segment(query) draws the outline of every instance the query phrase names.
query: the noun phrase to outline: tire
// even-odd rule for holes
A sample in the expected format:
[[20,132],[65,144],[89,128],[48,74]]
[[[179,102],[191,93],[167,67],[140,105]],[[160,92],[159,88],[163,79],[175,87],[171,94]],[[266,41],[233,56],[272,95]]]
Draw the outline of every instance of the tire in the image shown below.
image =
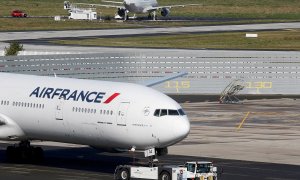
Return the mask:
[[170,173],[169,173],[165,171],[164,171],[160,174],[159,179],[160,180],[171,180],[171,178]]
[[28,14],[24,14],[23,18],[24,16],[26,19],[27,15]]
[[130,176],[129,171],[127,169],[123,168],[121,170],[120,168],[118,175],[119,173],[118,180],[129,180]]

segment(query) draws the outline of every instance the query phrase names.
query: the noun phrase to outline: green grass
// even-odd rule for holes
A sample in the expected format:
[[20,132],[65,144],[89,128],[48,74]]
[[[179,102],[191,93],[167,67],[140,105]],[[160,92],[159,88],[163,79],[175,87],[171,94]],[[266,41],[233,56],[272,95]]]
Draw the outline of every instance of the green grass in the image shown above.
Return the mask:
[[95,39],[75,40],[67,40],[53,41],[53,43],[62,44],[84,45],[93,46],[123,47],[136,47],[159,48],[185,48],[200,49],[204,48],[219,49],[234,49],[277,50],[300,50],[300,32],[299,28],[294,30],[278,31],[269,31],[257,32],[259,37],[257,38],[245,38],[246,32],[223,33],[201,34],[179,34],[156,36],[143,36],[135,37],[113,38],[99,38]]
[[[29,19],[19,18],[15,19],[9,18],[0,18],[0,31],[15,30],[31,30],[64,29],[87,29],[94,28],[98,29],[107,28],[135,27],[154,26],[172,26],[214,24],[220,23],[227,24],[266,22],[299,21],[300,19],[300,0],[200,0],[158,0],[160,5],[181,4],[186,4],[191,3],[202,4],[202,6],[197,6],[182,8],[172,8],[170,16],[196,17],[201,18],[245,18],[246,20],[238,20],[234,22],[177,22],[173,23],[169,22],[135,22],[117,23],[114,21],[108,21],[104,23],[93,23],[84,21],[70,22],[68,20],[64,22],[55,23],[53,19],[54,18],[36,19],[27,18]],[[67,16],[68,12],[63,9],[63,0],[0,0],[0,16],[9,16],[11,11],[15,9],[23,10],[30,16],[54,16],[56,15]],[[112,8],[98,8],[99,13],[101,11],[102,16],[108,16],[112,17],[115,13],[116,9]],[[101,3],[101,0],[71,0],[74,2]],[[257,20],[247,20],[248,19],[259,19]]]
[[9,30],[19,31],[34,30],[51,30],[82,29],[95,29],[116,28],[127,28],[138,27],[137,25],[125,23],[109,22],[86,21],[79,21],[73,20],[61,21],[57,22],[51,19],[47,18],[7,18],[5,19],[0,19],[0,31],[8,31],[7,27],[10,27]]

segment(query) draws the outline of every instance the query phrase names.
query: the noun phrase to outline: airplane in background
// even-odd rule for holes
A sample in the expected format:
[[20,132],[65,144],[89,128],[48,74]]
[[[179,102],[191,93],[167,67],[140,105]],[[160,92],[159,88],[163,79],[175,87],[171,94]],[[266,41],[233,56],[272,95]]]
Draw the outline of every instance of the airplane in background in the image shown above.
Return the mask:
[[146,86],[136,84],[104,81],[88,80],[38,76],[4,73],[0,73],[0,140],[13,141],[21,142],[18,145],[8,146],[6,151],[8,159],[14,160],[25,159],[33,159],[40,160],[43,156],[43,150],[39,147],[31,147],[30,141],[40,140],[45,141],[51,141],[87,145],[97,149],[115,152],[133,151],[138,150],[148,152],[156,152],[148,155],[151,160],[156,156],[167,154],[167,147],[183,140],[188,134],[190,130],[190,123],[186,115],[178,103],[166,95],[151,88],[151,86],[185,75],[187,73],[180,73],[157,80],[145,83]]
[[[101,2],[107,3],[111,3],[109,4],[99,4],[79,3],[74,3],[76,6],[76,4],[81,5],[87,5],[93,7],[97,6],[109,8],[117,8],[117,14],[125,20],[129,19],[128,18],[128,13],[130,12],[136,14],[144,14],[148,13],[148,19],[151,19],[156,20],[156,11],[160,10],[160,14],[164,17],[168,16],[170,12],[170,9],[176,7],[195,6],[199,6],[202,4],[193,4],[175,5],[159,6],[157,0],[124,0],[123,2],[117,1],[108,1],[104,0]],[[64,6],[65,9],[69,9],[71,8],[71,4],[67,1],[65,1]]]

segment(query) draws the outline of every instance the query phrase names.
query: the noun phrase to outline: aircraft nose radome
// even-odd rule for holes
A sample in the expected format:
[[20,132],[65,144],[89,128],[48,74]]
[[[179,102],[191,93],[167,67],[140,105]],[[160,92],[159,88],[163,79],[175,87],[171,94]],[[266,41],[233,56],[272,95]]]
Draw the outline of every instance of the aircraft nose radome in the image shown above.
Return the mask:
[[190,123],[188,119],[181,119],[175,122],[177,123],[174,123],[174,126],[173,131],[176,139],[179,141],[183,139],[189,134],[190,130]]

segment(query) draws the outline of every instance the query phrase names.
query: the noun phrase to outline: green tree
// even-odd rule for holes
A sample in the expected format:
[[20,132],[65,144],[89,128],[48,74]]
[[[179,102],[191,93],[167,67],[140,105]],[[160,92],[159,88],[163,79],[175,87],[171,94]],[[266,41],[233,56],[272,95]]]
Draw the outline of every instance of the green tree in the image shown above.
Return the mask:
[[12,44],[11,42],[8,48],[6,46],[5,49],[5,56],[14,56],[18,55],[19,50],[20,51],[23,51],[24,50],[23,45],[19,44],[21,43],[16,42],[12,42]]

